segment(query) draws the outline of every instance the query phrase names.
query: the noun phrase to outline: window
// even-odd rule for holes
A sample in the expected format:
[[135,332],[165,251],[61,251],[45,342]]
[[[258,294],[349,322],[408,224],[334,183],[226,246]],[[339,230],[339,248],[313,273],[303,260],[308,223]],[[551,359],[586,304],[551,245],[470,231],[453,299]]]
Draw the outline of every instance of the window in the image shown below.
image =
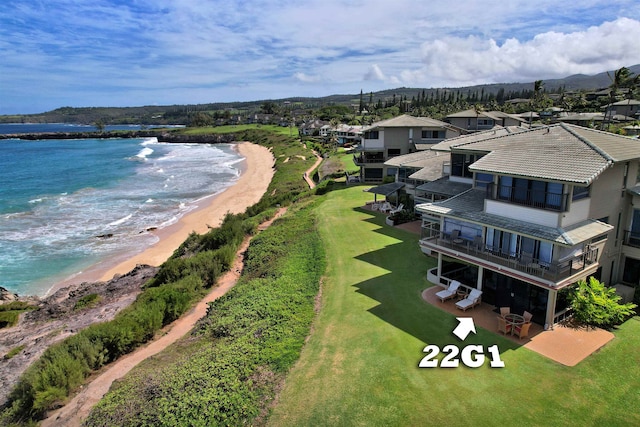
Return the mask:
[[379,139],[379,131],[369,131],[364,134],[364,138],[367,139]]
[[475,187],[478,188],[486,188],[489,184],[493,183],[494,176],[492,174],[480,173],[476,173],[475,176]]
[[473,173],[469,170],[469,166],[475,162],[483,156],[481,155],[453,153],[451,155],[451,175],[454,176],[469,178],[473,178]]
[[401,155],[401,149],[391,148],[389,148],[388,151],[388,157],[392,157]]
[[563,184],[559,183],[531,180],[523,178],[515,178],[507,176],[502,176],[499,180],[498,198],[529,206],[548,209],[561,210],[565,207],[563,191]]
[[574,186],[573,189],[573,193],[572,200],[578,200],[582,199],[587,198],[590,196],[590,186],[584,187],[580,187]]
[[389,176],[395,176],[398,170],[398,168],[390,167],[392,168],[387,168],[387,172],[386,175]]
[[445,137],[445,132],[441,130],[422,130],[421,134],[421,138],[424,139],[444,139]]

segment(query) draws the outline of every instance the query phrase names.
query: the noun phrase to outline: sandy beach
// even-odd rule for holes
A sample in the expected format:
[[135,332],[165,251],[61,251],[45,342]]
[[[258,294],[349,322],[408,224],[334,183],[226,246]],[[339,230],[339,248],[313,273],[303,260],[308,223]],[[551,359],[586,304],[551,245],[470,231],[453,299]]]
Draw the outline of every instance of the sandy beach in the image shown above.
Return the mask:
[[236,143],[237,151],[244,157],[241,175],[236,183],[217,195],[201,200],[198,207],[184,216],[177,222],[165,228],[153,232],[160,240],[142,252],[135,254],[127,253],[98,264],[74,276],[56,284],[49,290],[48,295],[63,287],[84,282],[90,282],[110,280],[114,275],[127,273],[139,264],[158,266],[164,262],[193,231],[200,234],[207,232],[209,227],[218,227],[227,213],[239,213],[244,212],[246,208],[258,202],[265,192],[269,185],[274,173],[273,165],[275,160],[268,148],[247,142]]

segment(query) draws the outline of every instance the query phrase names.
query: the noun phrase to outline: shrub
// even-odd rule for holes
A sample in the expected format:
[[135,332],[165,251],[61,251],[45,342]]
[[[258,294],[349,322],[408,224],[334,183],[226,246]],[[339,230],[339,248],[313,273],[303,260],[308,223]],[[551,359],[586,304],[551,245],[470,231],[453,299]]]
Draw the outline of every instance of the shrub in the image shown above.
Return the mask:
[[73,310],[80,310],[84,308],[94,307],[101,299],[101,295],[93,293],[84,296],[79,299],[74,305]]
[[578,323],[589,326],[609,328],[624,321],[629,316],[634,315],[634,310],[637,306],[632,303],[620,304],[621,297],[617,295],[614,288],[609,288],[593,277],[590,277],[588,283],[584,280],[579,281],[569,296],[573,313],[572,320]]

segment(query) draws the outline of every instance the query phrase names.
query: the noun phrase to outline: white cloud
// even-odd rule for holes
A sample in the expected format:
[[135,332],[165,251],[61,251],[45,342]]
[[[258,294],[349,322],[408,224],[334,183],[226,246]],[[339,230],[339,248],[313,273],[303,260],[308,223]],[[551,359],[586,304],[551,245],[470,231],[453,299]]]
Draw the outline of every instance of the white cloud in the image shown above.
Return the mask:
[[299,81],[301,82],[308,83],[316,83],[322,80],[320,76],[314,75],[308,75],[304,73],[300,72],[294,74],[294,78]]
[[364,80],[368,81],[372,80],[385,81],[386,79],[385,75],[377,64],[373,64],[364,76]]
[[527,0],[467,2],[461,12],[451,16],[451,2],[442,0],[309,0],[304,2],[256,0],[250,2],[211,0],[138,0],[129,3],[111,0],[48,0],[44,2],[0,1],[0,91],[3,95],[0,113],[49,109],[63,105],[128,105],[249,100],[259,97],[320,96],[407,86],[421,87],[458,86],[481,83],[523,81],[564,76],[577,73],[592,74],[640,63],[640,20],[640,3],[636,0],[585,0],[559,3],[533,2]]
[[422,65],[415,68],[405,68],[400,75],[400,80],[405,84],[420,85],[422,84],[460,86],[494,82],[527,81],[536,79],[560,77],[578,73],[587,74],[594,74],[640,63],[640,50],[637,46],[640,35],[640,21],[627,18],[621,18],[614,21],[591,27],[583,31],[564,33],[553,31],[542,33],[527,41],[510,38],[500,45],[495,40],[475,36],[459,37],[447,37],[424,42],[422,46]]

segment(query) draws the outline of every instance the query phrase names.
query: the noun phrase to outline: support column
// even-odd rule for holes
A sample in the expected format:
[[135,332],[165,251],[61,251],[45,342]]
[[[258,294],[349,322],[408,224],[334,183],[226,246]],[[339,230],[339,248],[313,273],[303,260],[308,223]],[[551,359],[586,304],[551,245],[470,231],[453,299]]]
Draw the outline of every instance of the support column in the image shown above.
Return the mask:
[[558,291],[556,290],[549,290],[548,296],[546,316],[545,317],[545,326],[549,329],[553,329],[553,321],[555,314]]
[[476,286],[478,290],[482,290],[483,276],[484,269],[482,266],[478,266],[478,271],[477,286]]

